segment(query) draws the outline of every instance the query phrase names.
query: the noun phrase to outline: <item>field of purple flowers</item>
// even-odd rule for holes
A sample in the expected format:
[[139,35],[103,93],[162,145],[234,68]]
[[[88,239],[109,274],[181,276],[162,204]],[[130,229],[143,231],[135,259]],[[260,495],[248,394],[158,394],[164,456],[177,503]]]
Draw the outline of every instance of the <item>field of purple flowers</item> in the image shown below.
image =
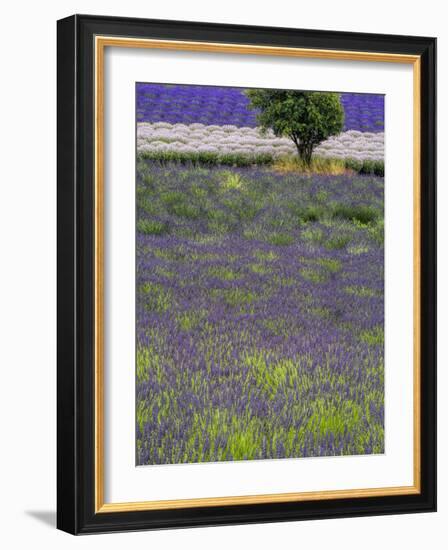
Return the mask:
[[276,172],[270,167],[208,167],[154,162],[140,157],[137,166],[137,298],[137,465],[384,453],[383,212],[384,178],[349,174],[331,176]]
[[[158,122],[179,123],[187,124],[198,123],[209,125],[234,125],[238,127],[256,127],[256,111],[249,109],[249,101],[242,88],[184,85],[171,85],[138,83],[136,89],[137,113],[137,121],[154,123]],[[344,131],[353,130],[364,132],[384,132],[384,96],[376,94],[342,93],[341,100],[345,114],[345,122]]]

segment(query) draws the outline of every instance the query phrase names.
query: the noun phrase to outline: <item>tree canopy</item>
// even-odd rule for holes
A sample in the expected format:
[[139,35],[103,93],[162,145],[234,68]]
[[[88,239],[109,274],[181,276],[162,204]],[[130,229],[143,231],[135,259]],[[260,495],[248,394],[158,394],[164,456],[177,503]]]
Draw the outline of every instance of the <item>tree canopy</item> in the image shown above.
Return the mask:
[[251,107],[259,110],[258,122],[264,131],[271,129],[276,136],[288,136],[294,143],[300,157],[306,164],[310,164],[314,147],[332,135],[340,133],[343,127],[344,119],[344,112],[340,100],[339,94],[327,92],[316,92],[289,90],[272,90],[255,89],[247,91]]

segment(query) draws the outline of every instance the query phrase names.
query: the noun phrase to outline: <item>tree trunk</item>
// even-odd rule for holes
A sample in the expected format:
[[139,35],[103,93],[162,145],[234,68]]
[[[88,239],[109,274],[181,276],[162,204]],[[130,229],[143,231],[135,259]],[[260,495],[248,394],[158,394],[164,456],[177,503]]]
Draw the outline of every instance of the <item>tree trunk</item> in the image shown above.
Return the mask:
[[299,149],[299,155],[303,162],[308,166],[310,166],[312,157],[312,153],[313,149],[312,145],[308,144],[299,144],[298,151]]
[[299,156],[306,166],[310,166],[311,162],[313,149],[313,145],[308,143],[309,144],[299,142],[298,138],[295,136],[290,136],[295,145]]

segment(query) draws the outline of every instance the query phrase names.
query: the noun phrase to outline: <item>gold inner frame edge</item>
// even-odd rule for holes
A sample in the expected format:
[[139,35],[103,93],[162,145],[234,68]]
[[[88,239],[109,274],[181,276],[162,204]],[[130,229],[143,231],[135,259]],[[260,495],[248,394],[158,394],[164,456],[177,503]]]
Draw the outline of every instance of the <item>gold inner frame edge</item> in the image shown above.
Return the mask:
[[[94,183],[95,207],[95,228],[94,325],[95,329],[94,348],[94,396],[95,400],[94,443],[95,454],[94,475],[94,513],[102,513],[174,509],[251,504],[293,502],[420,494],[421,490],[421,424],[420,420],[421,392],[420,374],[421,364],[420,320],[421,310],[420,282],[421,278],[421,100],[420,94],[421,78],[421,56],[375,52],[369,52],[281,47],[190,41],[127,38],[111,36],[95,36],[94,45],[95,71],[94,80],[95,94],[95,179]],[[413,65],[413,281],[413,462],[413,486],[404,486],[253,495],[111,503],[104,503],[104,51],[105,47],[144,48],[215,53],[228,53],[374,62],[404,63]]]

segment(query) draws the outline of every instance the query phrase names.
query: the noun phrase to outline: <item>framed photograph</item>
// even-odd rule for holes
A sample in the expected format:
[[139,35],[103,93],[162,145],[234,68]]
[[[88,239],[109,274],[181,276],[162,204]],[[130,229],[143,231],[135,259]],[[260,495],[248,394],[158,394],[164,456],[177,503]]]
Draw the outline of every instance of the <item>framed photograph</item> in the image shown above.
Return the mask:
[[73,534],[434,511],[436,507],[436,359],[435,108],[436,40],[431,38],[74,15],[58,23],[58,528]]

